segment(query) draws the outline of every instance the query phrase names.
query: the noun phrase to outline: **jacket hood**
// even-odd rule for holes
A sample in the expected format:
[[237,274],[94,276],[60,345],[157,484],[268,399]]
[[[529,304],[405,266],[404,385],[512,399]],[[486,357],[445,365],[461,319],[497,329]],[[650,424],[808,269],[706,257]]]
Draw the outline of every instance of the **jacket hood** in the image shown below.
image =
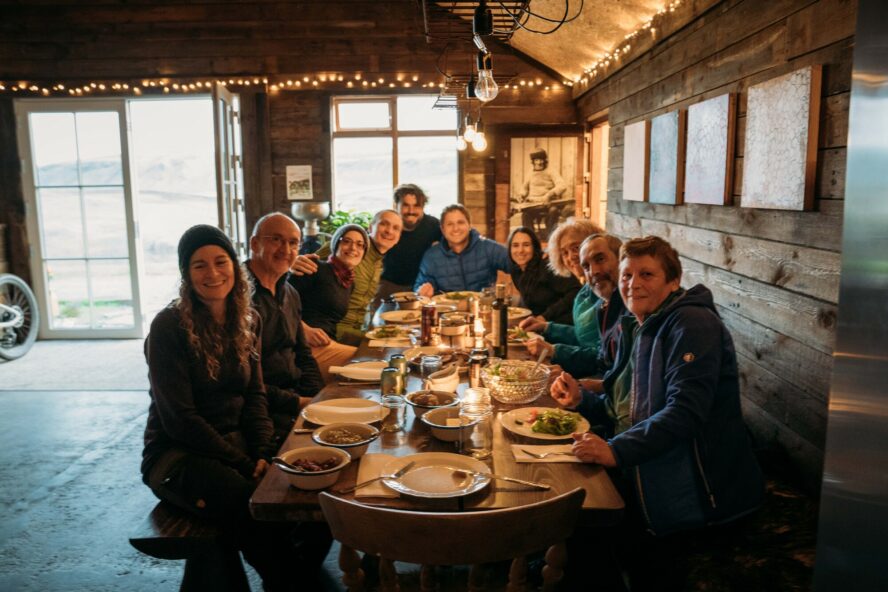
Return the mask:
[[663,308],[647,319],[643,325],[645,328],[654,326],[658,326],[662,323],[676,310],[683,307],[692,306],[704,307],[710,310],[718,317],[720,316],[715,308],[714,301],[711,291],[702,284],[698,284],[688,289],[679,289],[677,294],[670,295],[670,302]]
[[[471,250],[482,238],[480,234],[476,229],[472,228],[469,233],[469,241],[465,249],[460,253],[465,253]],[[448,256],[458,256],[452,250],[447,239],[442,236],[440,244],[444,253]]]

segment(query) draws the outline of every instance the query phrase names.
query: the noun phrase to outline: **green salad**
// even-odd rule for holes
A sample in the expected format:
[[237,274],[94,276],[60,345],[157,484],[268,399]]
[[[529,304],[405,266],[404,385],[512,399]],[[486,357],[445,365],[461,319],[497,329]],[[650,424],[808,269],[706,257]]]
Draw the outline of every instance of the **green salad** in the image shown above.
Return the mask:
[[449,292],[445,295],[448,300],[464,300],[469,298],[473,296],[473,292]]
[[556,409],[551,409],[540,412],[534,411],[531,417],[528,418],[527,423],[531,423],[531,431],[538,433],[542,433],[558,435],[567,435],[573,433],[576,429],[580,418],[579,414]]

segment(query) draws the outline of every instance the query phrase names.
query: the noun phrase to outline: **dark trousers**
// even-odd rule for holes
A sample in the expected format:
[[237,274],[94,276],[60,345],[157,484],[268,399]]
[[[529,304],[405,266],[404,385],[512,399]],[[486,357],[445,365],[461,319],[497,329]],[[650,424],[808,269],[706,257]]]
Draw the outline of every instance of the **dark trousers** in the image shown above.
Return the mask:
[[156,496],[194,514],[212,519],[221,526],[236,549],[240,550],[248,563],[259,573],[267,590],[294,590],[307,584],[307,578],[314,576],[329,551],[333,539],[325,523],[302,523],[298,524],[255,521],[249,513],[249,500],[257,484],[219,460],[179,450],[171,450],[157,461],[150,474],[149,483]]

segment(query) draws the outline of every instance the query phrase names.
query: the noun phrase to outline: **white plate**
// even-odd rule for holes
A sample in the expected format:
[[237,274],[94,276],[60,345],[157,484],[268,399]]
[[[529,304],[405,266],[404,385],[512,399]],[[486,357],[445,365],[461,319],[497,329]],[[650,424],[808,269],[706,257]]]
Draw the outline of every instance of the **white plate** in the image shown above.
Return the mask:
[[422,302],[428,300],[428,298],[424,296],[419,295],[414,292],[407,291],[405,292],[396,292],[391,294],[390,298],[397,302],[404,301],[408,302],[417,300]]
[[[381,327],[368,331],[365,336],[369,339],[398,340],[410,341],[410,329],[398,326],[387,326],[385,327]],[[393,329],[397,331],[395,334],[385,334]],[[382,335],[378,335],[384,328],[385,330]]]
[[381,313],[380,316],[384,321],[394,323],[418,323],[421,319],[421,310],[394,310]]
[[[545,407],[524,407],[507,412],[500,415],[500,422],[503,427],[516,434],[526,437],[543,440],[563,440],[571,438],[571,434],[561,436],[552,434],[533,432],[529,424],[525,422],[522,426],[515,422],[520,421],[524,422],[527,416],[535,409],[540,412],[553,409]],[[591,427],[588,421],[584,418],[580,417],[575,431],[579,433],[586,433]]]
[[[433,296],[432,299],[435,302],[458,303],[467,301],[470,296],[477,299],[481,297],[481,293],[472,291],[464,290],[466,291],[459,291],[447,292]],[[466,296],[462,298],[453,298],[451,297],[456,294]]]
[[[526,338],[519,339],[515,339],[510,336],[508,338],[508,343],[524,343],[529,340],[536,338],[541,336],[537,333],[533,332],[526,332],[527,334]],[[510,335],[512,330],[509,330]]]
[[383,468],[382,474],[391,475],[412,460],[416,465],[399,479],[383,479],[383,484],[400,493],[417,497],[430,498],[445,498],[465,496],[483,489],[490,483],[491,478],[487,476],[455,475],[455,470],[463,469],[487,474],[491,471],[483,462],[468,456],[450,453],[420,453],[394,459]]
[[[509,337],[507,342],[510,344],[524,344],[528,340],[536,337],[540,337],[540,335],[534,332],[528,332],[528,336],[526,339],[518,340]],[[493,334],[486,334],[484,339],[493,344]]]
[[510,306],[508,309],[508,320],[515,320],[525,318],[531,314],[531,310],[526,308],[518,307],[514,307]]
[[367,399],[351,398],[334,399],[308,405],[299,413],[305,420],[318,425],[326,425],[343,422],[370,424],[381,420],[387,412],[379,403]]
[[388,366],[388,362],[383,360],[379,361],[365,361],[352,363],[342,367],[331,367],[330,372],[349,379],[367,381],[381,379],[381,371]]

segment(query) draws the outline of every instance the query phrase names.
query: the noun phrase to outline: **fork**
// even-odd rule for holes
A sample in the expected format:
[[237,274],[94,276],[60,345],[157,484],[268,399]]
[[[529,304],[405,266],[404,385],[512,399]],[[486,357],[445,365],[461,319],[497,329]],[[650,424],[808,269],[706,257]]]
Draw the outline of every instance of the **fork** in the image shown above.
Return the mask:
[[543,459],[555,455],[574,456],[573,452],[559,451],[553,451],[541,453],[533,452],[526,449],[520,449],[523,453],[527,454],[532,457],[538,459]]
[[415,465],[415,461],[410,461],[393,474],[391,475],[382,475],[356,484],[356,485],[336,490],[336,492],[341,494],[350,493],[358,489],[375,482],[384,479],[396,479],[401,477]]

